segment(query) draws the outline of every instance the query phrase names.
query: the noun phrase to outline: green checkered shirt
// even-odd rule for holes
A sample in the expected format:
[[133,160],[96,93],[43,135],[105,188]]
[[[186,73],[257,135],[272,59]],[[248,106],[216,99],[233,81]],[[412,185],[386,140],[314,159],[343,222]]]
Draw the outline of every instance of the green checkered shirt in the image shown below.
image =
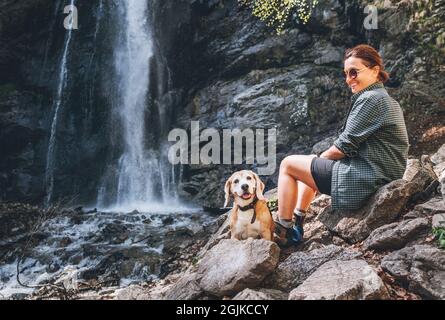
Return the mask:
[[402,178],[406,168],[409,145],[408,137],[402,110],[399,104],[389,96],[382,82],[377,82],[358,92],[352,96],[352,107],[334,145],[343,152],[346,156],[334,164],[332,178],[331,192],[333,209],[341,209],[352,210],[360,208],[364,203],[364,201],[382,186],[394,180]]

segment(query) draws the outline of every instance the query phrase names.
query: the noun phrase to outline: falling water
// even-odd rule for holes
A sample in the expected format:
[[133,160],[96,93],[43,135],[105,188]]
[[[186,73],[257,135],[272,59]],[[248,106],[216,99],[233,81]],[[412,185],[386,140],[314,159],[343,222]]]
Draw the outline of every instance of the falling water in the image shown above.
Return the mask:
[[[164,64],[163,58],[158,56],[153,31],[153,15],[147,1],[133,0],[115,2],[119,11],[118,20],[119,28],[115,43],[114,62],[116,71],[117,93],[118,98],[115,107],[122,132],[120,137],[123,141],[123,151],[118,160],[117,168],[108,170],[99,189],[97,204],[99,208],[120,211],[140,210],[144,211],[173,210],[182,210],[175,191],[174,168],[167,160],[167,151],[164,144],[156,146],[148,139],[148,132],[152,129],[153,121],[150,110],[157,110],[159,117],[158,132],[153,133],[163,139],[167,128],[166,119],[168,115],[159,101],[155,103],[150,97],[154,96],[161,97],[169,89],[162,86],[163,83],[169,83],[170,74],[158,64]],[[150,79],[156,79],[154,85],[150,85]],[[154,88],[155,92],[150,92],[150,88]]]
[[134,204],[149,199],[152,193],[152,184],[149,178],[151,169],[154,165],[153,161],[146,152],[144,135],[145,127],[145,111],[147,107],[147,99],[149,84],[149,74],[150,70],[149,63],[153,55],[153,43],[147,12],[147,1],[130,0],[123,3],[125,10],[125,31],[124,38],[116,55],[116,67],[119,75],[122,91],[120,113],[120,117],[123,128],[124,148],[124,153],[119,161],[119,168],[117,202],[118,207]]
[[[46,175],[45,179],[46,183],[46,194],[45,205],[49,206],[52,200],[54,184],[54,162],[56,142],[56,138],[57,124],[63,97],[63,93],[66,86],[67,78],[67,58],[72,37],[72,27],[74,22],[72,18],[69,22],[69,27],[66,34],[64,44],[62,56],[59,69],[58,86],[55,98],[54,107],[53,106],[54,113],[51,125],[50,137],[46,161]],[[70,0],[70,5],[73,6],[76,0]]]

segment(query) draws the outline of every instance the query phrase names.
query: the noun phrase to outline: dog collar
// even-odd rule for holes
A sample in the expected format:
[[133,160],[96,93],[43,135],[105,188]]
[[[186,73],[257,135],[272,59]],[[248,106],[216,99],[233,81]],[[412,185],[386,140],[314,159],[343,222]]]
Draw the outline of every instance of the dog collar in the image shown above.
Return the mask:
[[[256,208],[255,207],[256,202],[257,204],[258,198],[255,196],[253,201],[248,205],[242,207],[238,205],[239,210],[244,211],[245,211]],[[253,224],[256,220],[256,214],[255,209],[252,217],[251,224]]]

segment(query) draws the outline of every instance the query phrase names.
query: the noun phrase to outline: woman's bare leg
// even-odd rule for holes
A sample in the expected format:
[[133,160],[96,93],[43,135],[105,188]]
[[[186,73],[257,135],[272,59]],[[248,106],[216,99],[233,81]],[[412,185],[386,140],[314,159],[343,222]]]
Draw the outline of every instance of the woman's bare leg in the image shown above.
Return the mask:
[[308,186],[304,183],[300,181],[298,181],[298,188],[297,203],[294,211],[300,210],[306,212],[308,209],[315,196],[316,192],[315,190]]
[[[300,155],[293,155],[287,157],[281,162],[278,183],[278,214],[281,219],[287,220],[291,220],[293,212],[297,205],[297,200],[300,199],[299,205],[308,207],[313,198],[314,192],[317,188],[312,176],[310,168],[312,159],[316,156],[312,155],[310,156]],[[301,190],[298,187],[298,181],[303,183],[309,188],[300,187]],[[301,194],[297,194],[300,190]],[[313,189],[311,191],[307,189]]]

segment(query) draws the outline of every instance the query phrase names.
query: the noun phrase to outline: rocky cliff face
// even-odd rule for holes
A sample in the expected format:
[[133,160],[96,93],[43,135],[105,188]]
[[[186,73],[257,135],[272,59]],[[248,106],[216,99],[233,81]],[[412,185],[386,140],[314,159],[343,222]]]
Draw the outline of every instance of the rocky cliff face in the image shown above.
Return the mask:
[[[349,105],[349,93],[341,76],[342,56],[345,49],[359,43],[369,43],[379,49],[392,76],[387,89],[404,109],[414,156],[431,151],[444,141],[444,76],[443,1],[392,1],[390,6],[379,10],[379,29],[368,31],[362,25],[365,1],[321,1],[308,25],[290,24],[288,32],[280,36],[255,18],[235,0],[207,1],[153,1],[157,45],[168,67],[171,85],[163,96],[154,98],[167,103],[173,127],[189,128],[191,120],[199,120],[202,128],[278,128],[277,165],[287,154],[310,153],[317,142],[332,139]],[[65,33],[61,11],[62,2],[40,1],[5,1],[0,25],[2,46],[0,54],[1,83],[0,98],[1,144],[0,182],[2,199],[40,202],[45,194],[45,169],[57,76]],[[74,41],[68,56],[70,62],[64,107],[58,126],[55,177],[57,196],[77,197],[79,203],[95,202],[100,179],[108,163],[118,156],[121,146],[116,141],[115,123],[111,122],[109,99],[113,86],[106,83],[109,78],[111,47],[110,30],[115,29],[109,3],[100,12],[97,4],[80,0],[78,6],[81,31],[74,33]],[[182,196],[206,206],[220,206],[222,202],[222,184],[229,173],[241,166],[214,166],[194,165],[184,167],[183,183],[179,186]],[[275,186],[277,174],[265,178],[268,187]]]
[[[362,24],[366,2],[354,1],[321,1],[308,25],[292,25],[285,35],[279,36],[252,17],[247,10],[237,6],[236,1],[220,1],[216,4],[204,6],[201,23],[195,32],[194,45],[197,49],[194,55],[199,63],[195,63],[193,87],[178,122],[185,127],[193,120],[199,120],[202,127],[229,128],[278,128],[277,163],[288,154],[307,154],[327,147],[334,137],[349,105],[350,95],[341,75],[342,57],[345,49],[360,43],[368,43],[380,50],[392,79],[387,85],[388,91],[401,105],[404,110],[410,138],[412,156],[432,151],[445,140],[443,124],[445,105],[440,93],[444,93],[443,2],[439,1],[392,1],[392,5],[383,9],[383,0],[379,12],[379,29],[370,31],[364,29]],[[234,168],[225,167],[192,166],[186,172],[186,180],[181,188],[194,199],[208,205],[220,206],[222,202],[220,189],[225,179]],[[267,187],[276,185],[277,174],[266,178]],[[200,184],[203,180],[210,181],[204,186]]]

